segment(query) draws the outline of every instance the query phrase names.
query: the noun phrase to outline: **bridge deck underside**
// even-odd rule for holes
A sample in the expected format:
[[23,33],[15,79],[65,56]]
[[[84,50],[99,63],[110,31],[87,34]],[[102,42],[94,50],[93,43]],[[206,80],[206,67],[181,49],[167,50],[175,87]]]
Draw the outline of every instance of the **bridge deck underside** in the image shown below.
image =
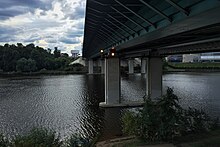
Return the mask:
[[216,0],[192,0],[138,0],[87,0],[86,15],[83,48],[83,56],[87,58],[96,58],[100,56],[99,51],[104,48],[106,54],[110,48],[114,46],[119,56],[147,56],[151,54],[156,54],[160,55],[197,52],[214,51],[220,51],[219,45],[220,37],[220,1]]

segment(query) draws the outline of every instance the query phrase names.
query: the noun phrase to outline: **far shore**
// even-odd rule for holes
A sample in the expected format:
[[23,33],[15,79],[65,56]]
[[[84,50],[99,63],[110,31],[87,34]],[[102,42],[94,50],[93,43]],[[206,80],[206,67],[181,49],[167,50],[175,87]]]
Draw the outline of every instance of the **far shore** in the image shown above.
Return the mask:
[[[0,71],[0,77],[7,77],[24,76],[32,76],[49,75],[62,75],[79,74],[88,74],[88,71],[85,69],[77,71],[76,70],[72,71],[56,70],[44,70],[33,72],[16,72],[18,71],[10,72],[6,72]],[[163,73],[188,73],[186,72],[191,73],[189,72],[196,73],[216,73],[220,72],[220,68],[186,68],[172,68],[168,67],[163,70]],[[129,71],[121,70],[121,73],[127,74],[128,72]],[[139,70],[135,70],[135,74],[136,74],[140,72],[140,68]],[[98,70],[93,74],[99,73]]]
[[19,76],[31,76],[46,75],[62,75],[77,74],[85,74],[88,72],[86,71],[61,71],[51,70],[47,70],[45,71],[29,72],[0,72],[0,76],[3,77]]

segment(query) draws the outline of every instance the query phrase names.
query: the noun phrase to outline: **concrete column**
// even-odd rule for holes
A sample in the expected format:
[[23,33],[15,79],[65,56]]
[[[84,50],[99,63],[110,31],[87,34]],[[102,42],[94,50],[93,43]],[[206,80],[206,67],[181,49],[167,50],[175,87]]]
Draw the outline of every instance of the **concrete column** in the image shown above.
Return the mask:
[[94,72],[93,68],[94,64],[93,66],[93,60],[91,59],[87,62],[89,62],[88,71],[89,69],[89,74],[93,74]]
[[105,61],[105,104],[109,105],[114,104],[119,104],[120,102],[120,94],[121,90],[120,77],[120,59],[118,58],[106,58]]
[[99,65],[99,60],[94,60],[93,62],[93,66],[96,67],[100,66]]
[[128,62],[129,74],[133,74],[134,72],[134,60],[133,59],[129,59]]
[[112,138],[110,137],[115,136],[122,135],[123,131],[122,133],[121,114],[121,109],[119,108],[107,108],[109,109],[104,109],[104,121],[105,119],[104,123],[102,134],[100,139],[103,140],[101,139]]
[[101,74],[104,74],[105,72],[105,60],[101,59],[100,62],[101,70]]
[[150,57],[152,58],[148,58],[147,65],[147,73],[146,78],[147,82],[146,91],[146,95],[153,99],[160,97],[162,94],[162,67],[163,61],[162,63],[162,58],[158,57]]
[[141,58],[141,73],[144,74],[146,73],[146,67],[147,69],[146,64],[146,58]]

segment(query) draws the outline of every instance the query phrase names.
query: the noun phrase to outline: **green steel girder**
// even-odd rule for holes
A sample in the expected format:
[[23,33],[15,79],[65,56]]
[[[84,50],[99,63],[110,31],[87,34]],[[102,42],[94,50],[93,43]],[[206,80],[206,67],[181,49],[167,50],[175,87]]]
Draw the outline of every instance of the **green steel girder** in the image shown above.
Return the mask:
[[161,11],[159,10],[155,7],[149,4],[149,3],[142,0],[139,0],[139,1],[154,11],[163,17],[171,22],[173,20]]
[[102,30],[102,28],[101,28],[97,31],[108,37],[113,41],[116,42],[118,42],[118,40],[109,34]]
[[133,23],[138,26],[142,29],[146,30],[146,28],[142,25],[138,23],[134,20],[131,18],[130,18],[124,14],[120,12],[120,11],[113,7],[111,7],[111,8],[124,17]]
[[108,19],[104,19],[114,26],[123,31],[131,35],[133,35],[131,33],[122,28],[121,28],[109,20]]
[[165,0],[169,3],[174,7],[188,16],[189,15],[189,11],[188,11],[176,3],[171,0]]
[[126,54],[132,54],[144,52],[149,52],[151,48],[158,46],[158,48],[172,44],[178,44],[182,42],[188,42],[206,38],[213,38],[217,32],[220,34],[220,27],[211,32],[208,28],[217,27],[220,23],[220,19],[218,15],[220,12],[220,0],[195,0],[191,1],[185,0],[136,0],[138,1],[130,0],[87,0],[85,24],[83,47],[83,56],[87,58],[94,58],[99,56],[100,47],[101,48],[106,50],[115,45],[117,52],[126,52]]
[[155,24],[152,23],[152,22],[138,14],[126,6],[122,3],[117,0],[114,1],[116,2],[121,6],[123,7],[132,13],[139,18],[143,20],[143,21],[156,28]]
[[111,33],[116,36],[122,40],[125,38],[121,37],[121,35],[119,35],[116,33],[112,33],[112,31],[111,31],[105,27],[104,26],[103,24],[101,27],[101,29],[103,29],[107,32]]
[[127,38],[127,36],[114,30],[114,29],[109,26],[105,24],[103,24],[103,26],[110,30],[118,35],[122,38],[125,39],[123,38]]
[[[136,31],[130,27],[122,23],[118,20],[112,16],[110,15],[108,15],[110,18],[117,22],[122,26],[135,33],[136,33]],[[131,33],[128,34],[133,35]]]

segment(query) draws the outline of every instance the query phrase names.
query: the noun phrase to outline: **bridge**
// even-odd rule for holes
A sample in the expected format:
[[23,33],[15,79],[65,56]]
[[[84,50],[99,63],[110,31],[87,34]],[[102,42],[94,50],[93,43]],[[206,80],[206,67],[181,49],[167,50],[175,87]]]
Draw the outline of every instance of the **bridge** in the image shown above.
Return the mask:
[[146,73],[146,93],[149,97],[154,98],[161,96],[162,92],[162,58],[167,55],[189,53],[212,52],[220,51],[220,0],[87,0],[85,23],[83,49],[83,57],[89,60],[89,73],[93,74],[93,61],[99,60],[102,66],[102,70],[105,75],[105,105],[116,105],[121,103],[120,98],[120,59],[128,59],[129,63],[129,70],[131,74],[133,71],[133,58],[139,57],[141,60],[142,73]]

